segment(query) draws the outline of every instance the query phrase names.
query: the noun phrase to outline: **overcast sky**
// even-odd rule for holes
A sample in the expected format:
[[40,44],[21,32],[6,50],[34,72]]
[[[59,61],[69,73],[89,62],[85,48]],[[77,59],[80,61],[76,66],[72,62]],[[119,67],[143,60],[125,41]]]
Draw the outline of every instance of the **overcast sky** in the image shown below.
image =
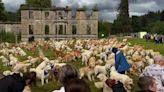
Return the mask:
[[[117,8],[120,2],[120,0],[52,0],[53,4],[53,5],[57,6],[61,7],[60,6],[64,7],[66,6],[77,7],[88,6],[90,9],[93,5],[97,4],[99,8],[100,12],[99,10],[99,19],[101,19],[106,20],[112,22],[115,18],[116,20],[116,15],[118,14],[117,12]],[[129,0],[129,10],[130,16],[135,15],[139,16],[144,14],[148,12],[149,11],[156,11],[160,10],[160,11],[164,9],[164,0]],[[20,4],[26,3],[25,2],[25,0],[2,0],[2,1],[5,5],[6,10],[9,11],[15,11],[19,8]]]

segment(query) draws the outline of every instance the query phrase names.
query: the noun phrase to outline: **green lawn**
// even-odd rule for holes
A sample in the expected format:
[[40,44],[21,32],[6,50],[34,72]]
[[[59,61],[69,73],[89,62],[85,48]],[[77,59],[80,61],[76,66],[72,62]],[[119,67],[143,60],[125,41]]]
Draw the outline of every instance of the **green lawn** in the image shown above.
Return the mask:
[[[146,50],[147,49],[153,49],[154,51],[158,51],[162,54],[164,55],[164,44],[156,44],[153,42],[147,42],[143,39],[128,39],[128,41],[134,45],[135,44],[139,44],[144,46]],[[48,84],[46,84],[43,86],[41,85],[40,80],[38,80],[37,85],[38,86],[33,86],[32,88],[32,92],[51,92],[56,89],[59,89],[62,85],[57,82],[56,81],[51,79]],[[85,77],[84,79],[89,85],[91,89],[92,92],[102,92],[102,90],[100,89],[95,88],[94,83],[95,82],[89,82]],[[44,53],[48,58],[53,59],[55,58],[54,52],[50,49],[46,51],[44,51]],[[135,92],[139,90],[139,89],[136,83],[138,79],[138,76],[130,76],[133,78],[134,82],[134,86],[132,90],[132,92]],[[5,70],[10,69],[9,67],[5,67],[2,65],[1,58],[0,60],[0,75],[2,75],[2,72]],[[78,68],[82,67],[84,65],[81,65],[81,61],[79,58],[79,60],[75,62],[70,62]],[[34,56],[34,57],[38,55],[38,53],[34,52],[33,53],[25,51],[29,54],[28,55]],[[19,57],[19,60],[22,61],[26,59],[26,57]]]
[[134,45],[135,44],[144,46],[145,49],[154,49],[152,50],[157,51],[160,52],[163,56],[164,54],[164,43],[162,44],[156,44],[155,42],[151,41],[147,41],[144,39],[135,38],[131,39],[128,39],[128,41]]

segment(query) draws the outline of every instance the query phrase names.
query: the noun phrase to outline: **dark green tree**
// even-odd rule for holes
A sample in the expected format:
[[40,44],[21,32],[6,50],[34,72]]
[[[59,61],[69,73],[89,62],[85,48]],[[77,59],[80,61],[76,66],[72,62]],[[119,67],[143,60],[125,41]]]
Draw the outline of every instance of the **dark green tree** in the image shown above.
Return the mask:
[[147,29],[150,27],[151,28],[150,24],[151,26],[152,24],[158,22],[156,21],[160,21],[161,12],[158,11],[156,12],[149,11],[147,14],[140,16],[132,16],[131,21],[133,23],[131,23],[133,31],[133,32],[137,32],[144,31],[149,32],[151,31]]
[[160,20],[163,21],[164,21],[164,10],[163,10],[160,15]]
[[20,21],[20,16],[19,12],[6,12],[6,20],[9,21]]
[[118,28],[113,28],[116,30],[113,30],[117,33],[121,33],[120,32],[124,34],[130,33],[132,31],[131,26],[129,15],[129,10],[128,6],[129,8],[128,1],[129,0],[121,0],[121,2],[118,8],[118,11],[119,13],[116,20],[115,19],[114,24],[115,26],[113,27],[120,27]]
[[[101,38],[108,37],[110,33],[111,29],[111,23],[107,22],[99,21],[98,24],[98,37]],[[103,34],[103,35],[102,36],[102,34]]]
[[6,20],[5,9],[4,5],[1,0],[0,1],[0,21],[5,21]]
[[131,24],[133,31],[133,32],[137,32],[141,31],[142,26],[141,23],[140,17],[136,16],[132,16],[132,20]]
[[160,34],[164,34],[164,22],[162,21],[157,21],[152,23],[151,23],[147,26],[145,27],[146,31],[153,34],[156,33]]
[[112,30],[111,34],[115,34],[122,33],[121,30],[122,30],[122,26],[120,25],[122,25],[120,21],[116,20],[114,20],[114,23],[112,25]]
[[27,6],[32,7],[39,7],[46,8],[51,7],[51,3],[52,5],[51,0],[26,0],[26,2]]
[[144,26],[146,26],[150,23],[152,23],[160,20],[160,12],[158,11],[159,12],[155,12],[149,11],[148,13],[140,17],[141,19],[141,24]]
[[7,42],[14,43],[15,41],[15,35],[14,34],[9,32],[1,31],[0,34],[0,42]]

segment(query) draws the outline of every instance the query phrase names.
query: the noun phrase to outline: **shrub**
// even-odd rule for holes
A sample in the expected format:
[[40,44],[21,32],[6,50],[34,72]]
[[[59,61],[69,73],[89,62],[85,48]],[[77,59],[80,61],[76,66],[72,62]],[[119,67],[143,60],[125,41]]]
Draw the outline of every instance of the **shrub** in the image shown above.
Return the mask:
[[14,34],[9,32],[1,31],[0,34],[0,42],[7,42],[14,43],[15,41],[15,35]]

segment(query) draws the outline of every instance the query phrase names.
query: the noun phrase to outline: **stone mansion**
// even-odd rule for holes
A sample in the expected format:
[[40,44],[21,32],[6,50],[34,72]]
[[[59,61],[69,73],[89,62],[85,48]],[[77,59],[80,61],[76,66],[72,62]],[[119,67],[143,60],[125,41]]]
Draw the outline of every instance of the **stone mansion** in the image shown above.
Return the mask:
[[21,6],[21,21],[19,22],[0,22],[0,30],[4,30],[8,32],[12,32],[16,34],[21,34],[21,40],[24,41],[30,41],[47,40],[52,39],[50,40],[57,39],[63,39],[82,38],[97,38],[98,36],[98,10],[94,9],[89,13],[87,14],[85,9],[83,8],[78,8],[74,10],[69,8],[70,7],[64,7],[66,8],[61,7],[41,8],[25,7]]

